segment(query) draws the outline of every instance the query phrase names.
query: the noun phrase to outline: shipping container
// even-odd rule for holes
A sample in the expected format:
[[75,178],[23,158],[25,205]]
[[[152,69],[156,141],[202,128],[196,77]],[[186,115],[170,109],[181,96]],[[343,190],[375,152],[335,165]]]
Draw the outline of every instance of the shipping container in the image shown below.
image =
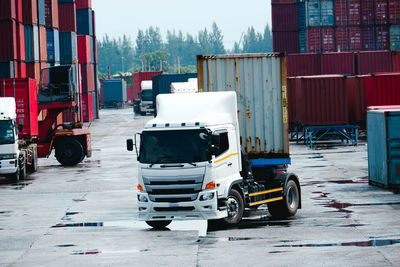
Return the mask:
[[400,188],[400,168],[399,145],[400,133],[399,129],[400,121],[400,109],[388,109],[386,110],[372,110],[368,111],[368,163],[369,183],[377,185],[386,188]]
[[400,1],[398,0],[389,0],[389,23],[392,24],[400,24]]
[[333,26],[335,21],[334,16],[334,8],[333,1],[331,0],[323,0],[319,1],[315,0],[311,0],[307,2],[306,12],[307,18],[307,24],[309,27],[328,26]]
[[37,16],[38,14],[37,7],[37,0],[22,0],[23,16],[23,23],[26,25],[38,24],[38,20]]
[[47,40],[46,35],[47,35],[45,27],[40,26],[38,27],[39,31],[39,49],[40,57],[39,55],[40,61],[46,62],[47,60]]
[[97,63],[98,62],[97,49],[97,42],[96,37],[92,37],[93,49],[91,52],[93,58],[92,59],[94,63]]
[[124,80],[118,79],[111,79],[109,80],[104,80],[103,85],[103,94],[104,103],[110,102],[114,102],[125,103],[127,99],[126,96],[126,83]]
[[25,78],[27,77],[26,72],[26,63],[24,62],[16,62],[16,67],[17,71],[16,71],[18,74],[17,78]]
[[370,76],[365,77],[365,92],[366,106],[393,105],[400,105],[400,92],[399,88],[400,80],[400,73],[390,73],[388,74],[378,74]]
[[58,0],[58,3],[74,3],[77,1],[73,0]]
[[342,125],[348,123],[348,106],[345,83],[345,76],[339,75],[331,75],[327,76],[306,76],[296,78],[295,86],[296,108],[296,118],[301,125],[308,126]]
[[367,25],[374,25],[375,21],[374,10],[374,1],[376,0],[362,0],[361,7],[361,18],[362,24]]
[[92,94],[91,92],[87,92],[82,94],[82,104],[83,120],[84,122],[88,122],[93,121],[93,99]]
[[39,53],[39,31],[38,26],[34,25],[25,25],[24,28],[24,32],[25,50],[25,54],[26,62],[32,62],[39,61],[40,54]]
[[341,52],[339,53],[336,52],[332,53],[322,53],[321,56],[321,74],[345,74],[352,75],[356,73],[355,62],[355,54],[352,52]]
[[60,3],[60,0],[58,3],[59,29],[59,32],[76,32],[77,30],[76,14],[75,3]]
[[[159,73],[161,74],[155,75],[152,77],[153,95],[153,106],[155,109],[155,115],[156,113],[156,96],[159,94],[167,94],[171,93],[171,83],[176,82],[186,82],[191,78],[197,78],[197,73],[175,74],[163,74]],[[135,85],[135,81],[134,79],[134,83]]]
[[57,29],[47,29],[46,31],[47,51],[47,61],[57,63],[55,62],[60,62],[60,50],[59,33]]
[[336,51],[335,44],[335,31],[333,27],[321,27],[321,51],[324,52],[331,52]]
[[290,131],[295,130],[295,126],[298,124],[299,120],[297,119],[296,112],[296,101],[297,103],[295,88],[296,78],[294,77],[288,77],[287,80],[287,106],[289,119],[289,123]]
[[85,64],[88,63],[92,63],[91,58],[92,51],[91,48],[90,41],[91,43],[90,36],[86,35],[77,35],[77,39],[78,55],[78,59],[79,63]]
[[44,1],[46,0],[37,0],[37,4],[38,18],[38,24],[41,26],[46,26],[45,13],[45,5]]
[[[160,71],[151,71],[149,72],[141,72],[133,73],[132,77],[133,87],[134,92],[136,92],[140,93],[141,89],[141,82],[145,80],[152,80],[152,77],[160,75],[164,72]],[[137,94],[134,94],[134,99],[138,99]],[[153,83],[153,87],[154,89],[154,85]]]
[[400,72],[400,51],[392,51],[392,71],[395,72]]
[[89,92],[93,92],[95,89],[95,80],[94,65],[92,64],[80,64],[81,68],[82,84],[82,92],[84,93]]
[[359,27],[338,27],[335,32],[336,46],[336,50],[340,52],[343,51],[356,51],[361,50],[362,46],[361,37],[361,28]]
[[388,22],[388,0],[375,0],[375,13],[374,11],[375,17],[375,24],[381,25],[382,24],[387,24]]
[[346,89],[348,104],[348,113],[349,123],[353,125],[357,125],[364,129],[365,129],[366,115],[365,87],[365,75],[363,76],[350,76],[346,77]]
[[18,23],[22,23],[23,21],[23,9],[22,0],[15,0],[16,19],[16,20]]
[[16,59],[19,61],[25,61],[25,40],[24,25],[19,23],[17,23],[16,28],[16,34],[17,50],[17,54]]
[[78,56],[77,47],[77,37],[75,32],[59,32],[60,48],[60,62],[63,64],[69,64],[73,63],[74,59],[76,61]]
[[305,30],[301,30],[300,32],[299,30],[299,52],[302,53],[306,53],[307,51],[307,37],[306,32]]
[[306,12],[305,3],[303,2],[299,2],[297,5],[297,10],[298,28],[300,30],[305,30],[306,28]]
[[389,42],[389,27],[387,26],[378,26],[377,24],[375,31],[376,35],[376,39],[375,49],[378,50],[386,50],[390,49]]
[[321,58],[320,54],[314,53],[308,54],[289,54],[286,59],[287,63],[287,77],[300,76],[304,76],[317,75],[321,74]]
[[17,57],[17,37],[16,39],[17,28],[15,20],[7,19],[9,20],[0,20],[0,31],[1,35],[0,48],[0,60],[1,62],[12,61],[16,59]]
[[297,0],[271,0],[271,3],[274,4],[292,4],[297,3]]
[[297,5],[298,4],[273,4],[272,7],[272,27],[273,31],[297,31],[298,29]]
[[390,50],[400,50],[400,25],[394,25],[390,26],[390,35],[389,33],[390,39],[389,41],[390,45]]
[[97,119],[97,104],[98,100],[97,102],[96,92],[93,92],[91,93],[92,97],[93,113],[93,119]]
[[8,62],[0,62],[0,78],[5,79],[10,78],[14,78],[15,76],[15,63],[14,61],[10,61]]
[[334,0],[335,16],[335,24],[338,26],[356,25],[360,25],[361,21],[361,0],[336,0],[335,2]]
[[310,53],[316,53],[321,52],[321,39],[320,41],[321,36],[321,32],[320,28],[314,28],[316,27],[312,28],[308,28],[307,31],[307,52]]
[[77,30],[77,34],[80,35],[93,35],[93,27],[92,10],[90,9],[80,9],[76,10],[76,16]]
[[392,72],[392,57],[390,51],[362,51],[357,54],[357,66],[358,68],[357,73],[361,75],[364,74],[383,72]]
[[92,22],[93,28],[92,26],[93,30],[93,37],[97,36],[96,35],[96,27],[95,16],[95,12],[96,11],[92,10]]
[[45,0],[45,15],[46,27],[49,28],[54,28],[58,29],[59,27],[58,7],[58,1],[56,0]]
[[15,0],[1,0],[0,3],[0,20],[5,20],[16,19],[16,9]]
[[362,50],[366,51],[370,51],[375,50],[375,27],[373,26],[366,26],[361,28]]
[[299,52],[299,36],[298,31],[288,32],[273,31],[273,50],[276,52],[297,53]]
[[91,9],[92,7],[92,1],[90,0],[76,0],[76,8],[79,9]]
[[288,130],[288,116],[286,106],[286,67],[285,57],[281,54],[243,54],[245,55],[197,56],[198,85],[199,91],[211,92],[218,91],[234,91],[237,93],[238,105],[238,119],[240,126],[240,137],[244,149],[248,154],[250,158],[255,156],[259,158],[270,156],[289,157]]
[[39,85],[40,79],[40,71],[41,71],[40,67],[40,63],[26,63],[26,72],[27,78],[30,78],[35,80],[37,85]]
[[1,80],[0,78],[0,97],[14,97],[15,99],[16,105],[17,121],[20,126],[22,123],[22,131],[20,128],[18,134],[20,138],[27,139],[36,139],[38,136],[38,123],[37,119],[38,115],[37,104],[37,99],[36,82],[31,79],[23,79]]

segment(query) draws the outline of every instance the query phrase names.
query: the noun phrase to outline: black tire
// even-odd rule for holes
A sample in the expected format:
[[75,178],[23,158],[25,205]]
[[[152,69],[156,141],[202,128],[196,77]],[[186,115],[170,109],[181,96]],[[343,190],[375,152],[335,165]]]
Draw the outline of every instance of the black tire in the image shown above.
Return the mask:
[[27,168],[25,158],[20,159],[23,161],[22,164],[18,165],[20,166],[19,179],[20,180],[24,181],[26,179],[27,175]]
[[37,171],[38,169],[38,156],[37,156],[38,154],[36,149],[34,149],[33,152],[32,156],[32,160],[31,164],[26,167],[28,167],[27,170],[31,173],[33,173]]
[[283,218],[287,218],[293,216],[297,213],[298,208],[300,199],[299,193],[299,189],[296,184],[294,180],[289,180],[286,185],[284,196],[283,200],[274,202],[268,203],[268,208],[269,212],[273,218],[281,219]]
[[241,220],[243,216],[244,210],[244,203],[242,195],[235,189],[231,189],[230,194],[229,192],[228,200],[226,201],[228,213],[228,217],[222,219],[225,225],[229,226],[233,226],[238,224]]
[[6,176],[7,178],[8,179],[12,182],[18,183],[20,178],[20,168],[18,163],[18,166],[16,172],[12,174],[9,174]]
[[64,166],[72,166],[77,164],[80,163],[84,156],[84,150],[81,144],[78,140],[71,138],[61,140],[56,146],[55,149],[55,154],[56,158],[59,162],[61,164]]
[[145,116],[146,114],[146,112],[140,112],[141,117],[142,116]]
[[167,220],[165,221],[146,221],[147,224],[155,229],[163,229],[171,223],[171,220]]

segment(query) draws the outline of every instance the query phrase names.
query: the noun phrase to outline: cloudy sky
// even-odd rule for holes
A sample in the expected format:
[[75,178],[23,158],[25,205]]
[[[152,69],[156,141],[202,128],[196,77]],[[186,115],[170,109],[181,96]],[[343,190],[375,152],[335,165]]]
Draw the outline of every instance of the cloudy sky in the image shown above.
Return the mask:
[[224,38],[225,47],[231,49],[235,41],[239,41],[242,33],[246,31],[249,26],[253,26],[257,31],[262,32],[267,22],[271,27],[270,0],[250,0],[246,1],[240,0],[140,0],[92,0],[93,9],[96,11],[96,29],[98,38],[102,38],[106,34],[114,37],[118,37],[127,34],[134,41],[137,35],[138,29],[145,29],[150,26],[159,27],[164,40],[166,35],[167,30],[182,30],[184,34],[187,32],[193,35],[197,35],[198,31],[205,28],[211,29],[211,26],[214,20],[222,31]]

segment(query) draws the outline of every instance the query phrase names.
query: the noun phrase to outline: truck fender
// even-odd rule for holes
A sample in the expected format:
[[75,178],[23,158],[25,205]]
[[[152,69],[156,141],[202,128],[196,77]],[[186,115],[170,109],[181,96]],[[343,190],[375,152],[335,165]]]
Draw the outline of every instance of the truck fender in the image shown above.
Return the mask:
[[243,184],[243,179],[237,179],[239,180],[235,180],[231,183],[227,192],[227,196],[233,187],[234,188],[237,189],[242,196],[243,198],[243,200],[245,200],[245,196],[241,186],[242,182]]
[[293,180],[296,184],[298,188],[299,192],[299,204],[298,208],[301,209],[302,207],[301,194],[301,190],[300,183],[298,178],[295,174],[291,173],[286,173],[283,181],[283,187],[284,189],[283,191],[285,194],[286,190],[286,186],[289,180]]

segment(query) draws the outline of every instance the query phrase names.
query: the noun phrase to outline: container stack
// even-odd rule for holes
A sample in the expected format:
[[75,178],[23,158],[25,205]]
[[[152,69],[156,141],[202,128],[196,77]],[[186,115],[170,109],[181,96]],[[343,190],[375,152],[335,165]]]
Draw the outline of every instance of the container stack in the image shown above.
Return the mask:
[[133,84],[132,88],[127,88],[127,101],[132,103],[140,98],[141,86],[141,82],[147,80],[152,80],[152,77],[160,75],[164,72],[160,71],[148,71],[146,72],[141,72],[133,73],[132,78],[132,84]]
[[272,23],[274,50],[275,52],[302,53],[356,51],[389,50],[400,50],[400,1],[396,0],[303,0],[296,1],[290,0],[272,0]]

